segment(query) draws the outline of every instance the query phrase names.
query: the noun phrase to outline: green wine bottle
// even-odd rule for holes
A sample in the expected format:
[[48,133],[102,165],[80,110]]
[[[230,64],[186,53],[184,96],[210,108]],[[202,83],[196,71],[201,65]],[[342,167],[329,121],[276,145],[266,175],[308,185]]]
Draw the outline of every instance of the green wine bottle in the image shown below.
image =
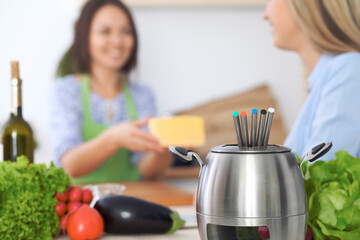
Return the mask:
[[19,76],[19,64],[16,60],[11,63],[11,111],[9,120],[3,125],[1,138],[3,147],[3,157],[4,161],[10,161],[14,162],[18,156],[25,155],[29,159],[30,163],[33,163],[34,142],[32,129],[28,123],[23,119],[22,114],[22,107],[21,86],[22,82]]

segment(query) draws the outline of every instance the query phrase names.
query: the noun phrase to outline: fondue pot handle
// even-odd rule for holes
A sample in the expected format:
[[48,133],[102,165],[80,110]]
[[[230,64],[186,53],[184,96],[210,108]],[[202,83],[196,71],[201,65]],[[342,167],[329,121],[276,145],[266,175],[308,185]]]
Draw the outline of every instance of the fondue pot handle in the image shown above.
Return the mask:
[[305,159],[309,161],[310,162],[312,162],[318,159],[324,155],[330,150],[332,146],[332,142],[327,142],[329,143],[322,143],[314,147],[313,147],[311,151],[305,154],[305,155],[302,159],[300,163],[300,167],[302,165]]
[[203,161],[201,159],[198,155],[198,154],[188,149],[181,147],[169,146],[168,148],[170,153],[175,157],[180,160],[188,162],[193,160],[196,159],[199,163],[201,168],[204,164]]

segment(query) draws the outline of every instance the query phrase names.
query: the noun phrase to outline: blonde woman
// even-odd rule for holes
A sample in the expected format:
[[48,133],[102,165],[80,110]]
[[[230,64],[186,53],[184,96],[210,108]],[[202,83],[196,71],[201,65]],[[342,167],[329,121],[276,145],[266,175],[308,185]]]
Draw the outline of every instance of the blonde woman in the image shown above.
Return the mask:
[[301,157],[314,146],[322,142],[333,141],[333,149],[322,158],[326,160],[334,159],[337,151],[346,150],[353,156],[360,157],[360,19],[360,0],[270,0],[264,13],[264,18],[271,24],[274,45],[280,48],[297,52],[311,71],[309,78],[309,91],[307,99],[296,122],[286,140],[284,145],[289,147]]

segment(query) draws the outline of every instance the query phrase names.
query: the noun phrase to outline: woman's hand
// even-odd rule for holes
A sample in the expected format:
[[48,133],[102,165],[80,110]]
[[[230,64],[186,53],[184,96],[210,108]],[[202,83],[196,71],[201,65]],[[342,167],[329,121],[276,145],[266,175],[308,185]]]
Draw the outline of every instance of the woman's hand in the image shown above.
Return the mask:
[[146,180],[150,180],[155,178],[161,175],[162,172],[171,165],[172,161],[172,156],[167,149],[168,148],[163,148],[163,152],[162,153],[154,152],[149,152],[144,155],[140,162],[138,166],[141,176]]
[[140,151],[151,151],[161,153],[163,152],[163,148],[159,144],[158,140],[152,134],[141,129],[141,127],[148,125],[149,117],[147,119],[129,122],[123,122],[116,125],[108,129],[106,134],[108,134],[117,148],[123,147],[128,149],[133,152]]

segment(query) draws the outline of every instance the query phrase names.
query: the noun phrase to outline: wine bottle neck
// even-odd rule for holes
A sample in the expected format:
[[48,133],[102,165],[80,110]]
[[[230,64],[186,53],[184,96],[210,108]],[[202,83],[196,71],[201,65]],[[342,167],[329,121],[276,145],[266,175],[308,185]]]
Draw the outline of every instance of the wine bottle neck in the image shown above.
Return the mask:
[[22,81],[18,78],[13,78],[11,81],[11,113],[12,113],[16,116],[22,117],[22,102],[21,87]]

